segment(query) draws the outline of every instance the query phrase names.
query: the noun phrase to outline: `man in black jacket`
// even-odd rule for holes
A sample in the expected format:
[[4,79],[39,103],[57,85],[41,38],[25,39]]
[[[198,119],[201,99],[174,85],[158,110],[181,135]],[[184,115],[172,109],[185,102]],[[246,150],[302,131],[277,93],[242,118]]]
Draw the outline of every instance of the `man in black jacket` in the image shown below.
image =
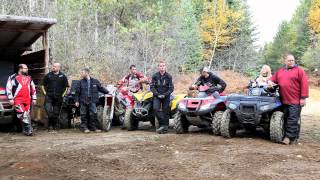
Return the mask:
[[204,67],[201,71],[201,76],[197,79],[196,83],[192,85],[190,89],[196,89],[201,85],[205,85],[209,86],[209,90],[207,92],[210,94],[216,92],[222,93],[225,89],[226,87],[226,83],[220,78],[212,73],[208,67]]
[[99,99],[99,94],[97,93],[101,92],[105,94],[109,94],[107,90],[101,86],[101,84],[97,79],[90,77],[90,71],[88,68],[84,68],[83,70],[82,68],[81,75],[82,79],[81,79],[78,87],[77,87],[75,99],[76,99],[76,104],[77,108],[80,104],[81,128],[80,126],[81,130],[85,133],[89,133],[91,131],[97,132],[101,132],[101,131],[98,127],[99,123],[97,119],[97,112],[96,103],[98,103]]
[[45,76],[42,82],[42,84],[41,88],[45,96],[45,109],[48,116],[48,130],[50,131],[54,130],[53,131],[57,129],[58,124],[57,124],[60,113],[60,110],[62,105],[63,97],[66,93],[69,86],[67,77],[60,71],[61,65],[58,63],[54,63],[52,67],[52,71],[46,75]]
[[159,121],[160,128],[156,130],[159,134],[162,134],[167,133],[169,124],[169,112],[170,100],[170,96],[174,89],[174,87],[172,81],[172,76],[168,73],[166,71],[166,65],[164,61],[161,61],[158,66],[159,72],[155,73],[152,77],[151,88],[151,90],[153,94],[153,108],[157,117]]

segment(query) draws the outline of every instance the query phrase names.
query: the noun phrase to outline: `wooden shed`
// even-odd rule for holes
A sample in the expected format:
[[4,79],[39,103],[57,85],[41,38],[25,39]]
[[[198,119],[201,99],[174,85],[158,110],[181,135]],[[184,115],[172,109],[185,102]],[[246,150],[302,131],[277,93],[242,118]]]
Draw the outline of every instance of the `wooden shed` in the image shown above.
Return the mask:
[[[29,73],[32,77],[36,85],[39,85],[43,77],[48,71],[48,67],[50,59],[49,54],[49,49],[48,32],[49,28],[57,22],[56,19],[33,17],[18,16],[6,15],[0,15],[0,86],[4,87],[9,75],[15,73],[17,69],[17,65],[23,63],[28,65],[29,69]],[[43,110],[43,98],[40,97],[37,105],[33,108],[33,119],[45,123],[43,120],[45,116]],[[40,37],[42,41],[42,49],[38,51],[33,51],[32,46]]]

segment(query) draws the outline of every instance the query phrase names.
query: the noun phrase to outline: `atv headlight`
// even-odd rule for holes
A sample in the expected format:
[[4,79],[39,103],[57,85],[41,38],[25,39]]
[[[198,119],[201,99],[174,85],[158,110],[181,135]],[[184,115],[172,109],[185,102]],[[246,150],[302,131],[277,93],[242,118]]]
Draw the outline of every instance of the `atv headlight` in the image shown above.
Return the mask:
[[238,106],[237,105],[233,103],[229,103],[228,107],[233,110],[237,109]]
[[0,95],[5,95],[6,93],[6,91],[4,90],[0,90]]
[[178,108],[178,109],[182,110],[186,109],[186,104],[183,103],[179,103]]
[[200,106],[200,110],[204,110],[209,109],[211,104],[210,103]]
[[273,108],[271,107],[273,106],[267,105],[263,105],[265,106],[261,106],[260,109],[262,111],[266,111]]

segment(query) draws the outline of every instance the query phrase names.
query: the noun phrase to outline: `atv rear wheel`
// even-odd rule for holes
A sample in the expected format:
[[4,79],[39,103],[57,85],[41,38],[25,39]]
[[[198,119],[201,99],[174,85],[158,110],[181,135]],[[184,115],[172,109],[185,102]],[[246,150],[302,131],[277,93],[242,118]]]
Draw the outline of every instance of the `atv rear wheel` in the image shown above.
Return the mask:
[[124,124],[125,128],[129,131],[136,130],[137,128],[137,124],[139,124],[135,122],[132,114],[133,109],[131,108],[129,108],[126,110]]
[[181,112],[178,111],[178,112],[174,114],[174,120],[173,118],[174,124],[174,128],[177,134],[180,134],[188,132],[188,129],[190,124],[185,117],[186,116],[183,116]]
[[280,111],[277,111],[273,113],[270,121],[270,137],[271,141],[278,143],[279,143],[283,140],[284,136],[284,113]]
[[222,116],[221,123],[220,127],[221,135],[226,138],[230,138],[234,137],[236,133],[236,129],[233,125],[231,121],[232,120],[231,111],[232,110],[227,109],[223,114]]
[[219,135],[221,134],[220,129],[221,120],[223,115],[223,111],[219,111],[215,112],[213,117],[212,119],[212,123],[211,125],[213,134],[215,135]]

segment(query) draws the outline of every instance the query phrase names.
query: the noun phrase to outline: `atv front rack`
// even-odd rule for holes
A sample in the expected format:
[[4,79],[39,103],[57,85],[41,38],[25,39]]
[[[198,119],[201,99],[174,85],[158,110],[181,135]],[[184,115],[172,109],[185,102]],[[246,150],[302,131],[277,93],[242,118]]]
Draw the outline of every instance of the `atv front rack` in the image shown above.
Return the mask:
[[0,102],[0,117],[7,116],[10,114],[7,114],[13,112],[14,109],[13,106],[10,105],[9,101],[3,101],[5,102]]

